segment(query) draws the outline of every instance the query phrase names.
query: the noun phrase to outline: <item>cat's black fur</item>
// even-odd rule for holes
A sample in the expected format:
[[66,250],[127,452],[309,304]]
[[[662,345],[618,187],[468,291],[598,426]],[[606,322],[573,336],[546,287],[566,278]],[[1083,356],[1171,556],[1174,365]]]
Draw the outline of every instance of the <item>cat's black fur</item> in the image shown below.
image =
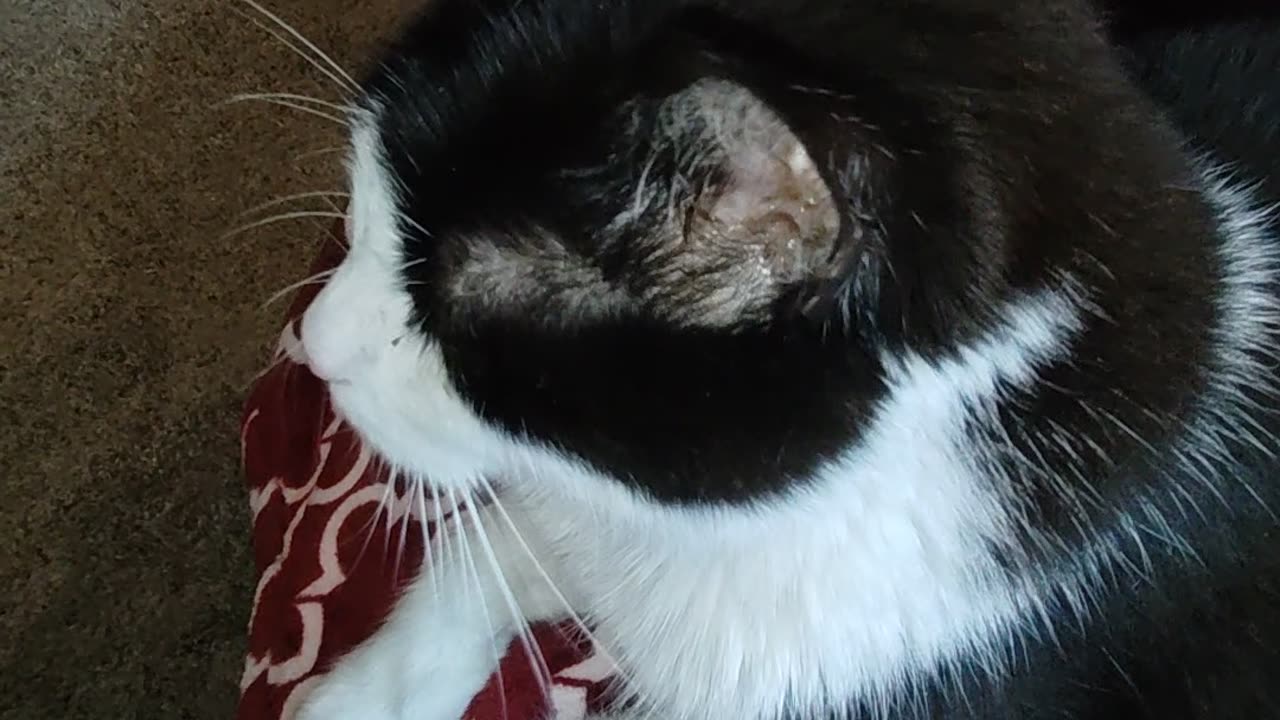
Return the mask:
[[[1015,717],[1198,718],[1280,718],[1280,595],[1280,527],[1273,512],[1280,477],[1271,436],[1276,430],[1276,398],[1260,392],[1260,426],[1242,430],[1219,456],[1240,484],[1224,486],[1226,503],[1208,503],[1206,518],[1174,528],[1194,545],[1197,559],[1190,564],[1158,555],[1137,581],[1123,587],[1104,608],[1105,621],[1071,633],[1064,652],[1046,649],[1047,660],[1028,676],[1019,709],[996,714]],[[1182,30],[1161,29],[1122,36],[1129,69],[1186,139],[1187,152],[1206,153],[1238,170],[1240,181],[1255,186],[1260,204],[1280,203],[1280,21],[1213,24]],[[1262,440],[1261,448],[1250,442],[1249,433]],[[1063,655],[1075,660],[1061,665]]]
[[[574,448],[592,461],[670,500],[748,499],[774,484],[776,475],[797,477],[855,438],[860,415],[879,398],[878,374],[865,350],[869,342],[906,343],[925,353],[972,335],[991,322],[991,306],[1063,262],[1092,284],[1119,286],[1112,273],[1164,295],[1159,312],[1177,320],[1162,327],[1121,317],[1094,337],[1116,365],[1134,364],[1131,397],[1157,413],[1175,408],[1189,387],[1166,378],[1194,375],[1211,282],[1188,268],[1212,265],[1205,243],[1193,240],[1154,259],[1109,238],[1131,236],[1128,224],[1173,238],[1209,236],[1208,216],[1196,197],[1156,190],[1182,169],[1171,129],[1147,126],[1145,101],[1130,90],[1075,3],[1021,3],[1009,18],[928,1],[879,10],[872,4],[799,3],[760,11],[735,3],[735,15],[758,15],[770,28],[715,32],[702,46],[737,45],[722,54],[730,77],[746,78],[787,117],[833,183],[855,153],[872,167],[862,188],[869,205],[844,218],[850,261],[863,275],[838,275],[867,293],[813,321],[673,336],[665,325],[629,317],[570,329],[573,343],[524,332],[523,319],[468,317],[467,328],[435,328],[485,413],[498,422],[519,416],[540,437],[575,436]],[[598,16],[559,2],[556,17],[533,17],[490,26],[486,55],[445,59],[465,35],[459,28],[497,11],[483,3],[442,3],[373,82],[374,92],[393,99],[383,131],[395,172],[411,190],[409,216],[438,236],[497,218],[509,225],[548,225],[590,247],[602,219],[618,214],[629,198],[612,190],[635,184],[644,157],[609,165],[613,176],[567,186],[553,180],[568,158],[603,151],[586,146],[602,113],[652,78],[649,69],[697,59],[668,57],[669,34],[652,41],[640,30],[662,16],[655,3],[641,11],[621,2]],[[997,210],[1035,240],[1035,247],[995,246],[985,214],[1008,194],[1014,206]],[[411,271],[427,322],[442,302],[430,295],[440,263],[424,262]],[[957,173],[990,162],[993,187],[961,186]],[[976,113],[972,140],[954,137],[959,114]],[[811,302],[828,287],[797,287],[791,304]],[[843,98],[792,90],[799,77],[819,91],[834,89]],[[431,241],[413,245],[414,260],[442,250]],[[736,438],[721,437],[725,415],[737,418]],[[1109,179],[1105,185],[1077,172],[1083,166]],[[545,216],[576,198],[577,212]],[[444,13],[476,14],[475,20],[434,17]],[[691,449],[677,456],[668,450],[676,441]],[[391,80],[416,90],[404,99]],[[857,318],[846,332],[841,311]],[[552,200],[529,190],[548,187]],[[984,32],[1000,42],[975,41]],[[1151,343],[1167,348],[1153,357]]]
[[1176,125],[1201,149],[1215,153],[1222,160],[1238,164],[1244,176],[1262,184],[1260,195],[1264,201],[1280,197],[1280,63],[1280,8],[1275,8],[1267,21],[1216,23],[1194,30],[1171,31],[1164,29],[1143,32],[1124,41],[1122,47],[1128,54],[1127,62],[1142,88],[1156,99]]
[[1272,26],[1280,20],[1280,6],[1273,3],[1250,0],[1222,0],[1215,2],[1192,2],[1177,4],[1156,0],[1097,0],[1096,9],[1105,21],[1109,31],[1119,44],[1127,46],[1137,43],[1150,42],[1158,37],[1181,32],[1199,33],[1238,23],[1260,23],[1264,26]]
[[[383,103],[382,138],[404,197],[406,256],[419,321],[440,341],[453,379],[486,420],[572,452],[665,503],[749,503],[771,496],[857,440],[865,418],[887,391],[879,349],[904,349],[934,358],[1001,322],[1000,303],[1069,272],[1093,310],[1071,356],[1045,372],[1034,391],[1000,408],[1008,478],[1026,525],[1001,553],[1011,573],[1044,573],[1074,565],[1089,542],[1120,547],[1120,567],[1099,568],[1085,613],[1054,603],[1048,628],[1029,629],[1010,677],[994,681],[977,662],[920,682],[893,703],[891,718],[1280,718],[1280,542],[1275,347],[1250,359],[1269,368],[1228,419],[1233,428],[1195,449],[1181,445],[1194,406],[1207,390],[1222,273],[1217,215],[1201,191],[1197,152],[1236,164],[1263,204],[1280,201],[1280,33],[1243,28],[1200,30],[1188,38],[1125,30],[1126,51],[1114,51],[1090,9],[1073,0],[730,1],[717,8],[667,1],[436,0],[420,27],[410,29],[366,85]],[[443,288],[461,238],[550,231],[612,283],[649,270],[655,250],[638,241],[664,220],[645,215],[616,235],[601,230],[628,207],[631,189],[646,172],[671,175],[680,161],[666,156],[646,171],[653,106],[663,96],[707,75],[729,78],[777,112],[813,157],[839,211],[840,229],[812,277],[772,297],[767,316],[677,328],[644,310],[569,318],[533,318],[458,306]],[[715,167],[703,167],[690,185],[711,188],[723,179]],[[671,280],[675,292],[699,293],[697,277]]]

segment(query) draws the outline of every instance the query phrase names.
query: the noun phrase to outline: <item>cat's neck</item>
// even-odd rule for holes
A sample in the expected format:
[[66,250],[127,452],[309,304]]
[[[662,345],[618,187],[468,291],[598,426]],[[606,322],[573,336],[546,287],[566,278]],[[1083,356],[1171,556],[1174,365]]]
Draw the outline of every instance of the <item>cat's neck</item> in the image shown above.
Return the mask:
[[[1094,324],[1113,322],[1068,275],[1003,307],[1003,324],[941,358],[895,357],[887,397],[856,444],[782,496],[746,506],[666,506],[547,450],[522,450],[521,466],[537,468],[538,483],[518,483],[511,499],[530,514],[532,527],[556,529],[544,540],[586,614],[608,620],[606,643],[637,672],[651,675],[643,686],[668,688],[676,707],[702,708],[704,718],[745,717],[783,696],[816,707],[832,696],[861,698],[872,705],[902,690],[899,681],[969,661],[998,672],[1012,660],[1009,650],[1017,632],[1052,638],[1060,625],[1082,622],[1117,577],[1194,555],[1193,516],[1205,519],[1240,510],[1224,498],[1261,494],[1232,469],[1236,450],[1269,456],[1274,452],[1264,401],[1274,396],[1275,373],[1270,364],[1280,319],[1274,295],[1280,264],[1272,225],[1241,187],[1206,172],[1206,199],[1219,215],[1216,250],[1222,261],[1203,383],[1182,416],[1161,418],[1162,425],[1180,428],[1156,438],[1139,435],[1132,415],[1145,409],[1128,396],[1129,410],[1095,400],[1123,386],[1090,358],[1080,356],[1080,343]],[[1044,432],[1020,413],[1043,410],[1046,379],[1060,367],[1095,373],[1073,399],[1080,412],[1050,416]],[[717,697],[703,673],[685,673],[647,658],[676,648],[696,667],[719,667],[718,660],[701,654],[738,648],[736,698]],[[777,668],[815,668],[803,677],[781,676]],[[744,637],[744,628],[761,628],[760,638]],[[1074,515],[1046,520],[1047,511]]]

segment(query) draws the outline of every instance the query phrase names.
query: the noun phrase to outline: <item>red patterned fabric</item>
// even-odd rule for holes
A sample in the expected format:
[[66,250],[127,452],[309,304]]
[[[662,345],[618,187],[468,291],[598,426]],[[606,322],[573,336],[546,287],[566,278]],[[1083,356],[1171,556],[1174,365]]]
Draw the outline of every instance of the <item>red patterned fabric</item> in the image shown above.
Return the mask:
[[[242,451],[253,521],[253,547],[259,578],[254,598],[237,720],[290,720],[318,674],[373,632],[392,606],[399,587],[419,573],[423,556],[422,509],[381,472],[374,456],[332,412],[324,385],[307,370],[298,351],[298,319],[320,288],[311,285],[295,298],[277,351],[276,364],[255,383],[246,406],[242,426]],[[546,717],[577,720],[598,700],[611,667],[605,660],[568,641],[562,629],[543,627],[536,632],[554,679],[549,699],[544,696],[522,650],[509,652],[503,664],[501,694],[496,675],[471,705],[466,720],[502,720],[541,720]],[[331,268],[341,260],[343,246],[336,234],[325,241],[314,271]],[[435,518],[434,509],[427,507],[425,518]]]

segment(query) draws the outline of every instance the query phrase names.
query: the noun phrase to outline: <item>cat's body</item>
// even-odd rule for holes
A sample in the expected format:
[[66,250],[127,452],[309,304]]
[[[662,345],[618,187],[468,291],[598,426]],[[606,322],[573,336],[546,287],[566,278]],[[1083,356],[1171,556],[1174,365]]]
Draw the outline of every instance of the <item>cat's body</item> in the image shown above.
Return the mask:
[[446,561],[408,588],[384,630],[334,669],[302,711],[304,720],[457,720],[519,623],[582,615],[627,677],[628,713],[657,720],[827,720],[831,718],[1280,718],[1280,553],[1280,442],[1280,248],[1272,203],[1280,202],[1278,92],[1244,114],[1214,91],[1266,86],[1280,52],[1275,36],[1250,35],[1255,52],[1199,80],[1183,73],[1222,46],[1182,47],[1179,62],[1146,62],[1172,45],[1143,41],[1128,72],[1077,1],[739,2],[685,14],[679,2],[437,1],[369,80],[352,136],[351,253],[304,319],[303,339],[339,410],[394,465],[452,495],[502,500],[449,531],[479,559],[477,571]]

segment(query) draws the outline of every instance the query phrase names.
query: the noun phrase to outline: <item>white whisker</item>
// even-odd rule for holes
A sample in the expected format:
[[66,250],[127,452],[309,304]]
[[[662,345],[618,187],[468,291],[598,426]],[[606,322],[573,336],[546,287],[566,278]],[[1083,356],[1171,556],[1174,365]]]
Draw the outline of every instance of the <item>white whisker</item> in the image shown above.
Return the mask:
[[[321,198],[333,211],[341,214],[345,220],[347,213],[345,209],[338,206],[331,197]],[[336,234],[338,242],[344,249],[349,249],[350,239],[346,237],[346,233],[345,228]]]
[[353,108],[348,105],[328,101],[308,95],[283,92],[260,92],[258,93],[240,93],[219,104],[232,104],[241,102],[282,100],[299,103],[305,105],[311,105],[335,111],[341,116],[353,113]]
[[[455,511],[455,516],[458,520],[458,534],[459,544],[465,557],[464,575],[468,569],[472,578],[489,634],[497,678],[497,687],[503,713],[504,720],[508,719],[508,711],[506,697],[505,680],[501,665],[504,653],[496,646],[496,629],[493,623],[478,571],[470,545],[466,537],[465,521],[461,517],[463,511]],[[474,503],[468,502],[468,507],[474,511]],[[450,496],[454,495],[453,488],[450,488]]]
[[[399,534],[392,574],[393,580],[398,583],[401,576],[401,568],[406,548],[409,525],[411,521],[411,514],[409,510],[409,505],[412,501],[408,494],[408,490],[406,488],[403,496],[397,491],[397,498],[402,502],[401,515],[397,524]],[[397,490],[403,489],[398,486]]]
[[429,238],[433,237],[433,234],[420,224],[401,211],[396,211],[397,218],[410,225],[422,233],[425,237]]
[[552,680],[552,674],[539,645],[537,643],[527,620],[499,565],[498,559],[481,521],[481,507],[474,497],[469,497],[469,504],[475,509],[470,513],[475,532],[487,559],[496,577],[498,587],[512,615],[518,638],[531,668],[538,676],[540,687],[545,696],[549,693]]
[[385,494],[389,504],[382,525],[382,558],[384,562],[390,551],[390,545],[393,528],[393,508],[398,499],[398,494],[396,490],[396,479],[391,473],[395,471],[389,467],[386,481]]
[[[457,532],[461,532],[465,527],[460,517],[462,510],[459,505],[455,489],[451,486],[446,488],[448,500],[452,510],[449,520]],[[456,559],[460,567],[464,567],[465,558],[463,556],[462,540],[458,538],[452,538],[450,550],[456,554]],[[469,595],[470,587],[464,583],[464,599],[470,600]],[[449,542],[450,538],[446,536],[445,541]]]
[[488,479],[480,478],[479,483],[484,491],[488,494],[492,506],[508,526],[517,542],[543,581],[547,583],[558,601],[564,608],[569,617],[586,635],[595,645],[595,639],[586,623],[579,615],[546,571],[504,507]]
[[428,258],[418,258],[413,260],[402,263],[395,268],[395,272],[402,273],[428,261]]
[[338,191],[307,191],[278,197],[250,208],[239,214],[241,218],[246,217],[277,206],[304,199],[319,198],[331,199],[336,197],[345,198],[349,197],[349,193]]
[[[352,76],[327,54],[295,28],[277,15],[273,13],[254,0],[241,0],[270,20],[276,25],[294,37],[313,53],[314,57],[305,53],[270,28],[263,27],[315,66],[342,88],[352,91],[359,91],[359,86]],[[320,62],[328,66],[328,71]]]
[[425,497],[424,483],[420,477],[415,477],[412,482],[418,511],[423,547],[423,555],[422,562],[425,570],[431,579],[433,596],[438,603],[438,583],[434,581],[435,560],[432,552],[429,523]]
[[440,555],[442,559],[441,574],[443,576],[448,567],[448,563],[455,562],[454,555],[454,545],[449,536],[449,524],[455,517],[455,512],[446,513],[444,509],[446,502],[453,503],[447,498],[451,497],[433,486],[433,492],[438,501],[436,514],[438,521],[437,531],[441,550]]
[[[436,551],[435,555],[440,560],[445,560],[448,546],[445,542],[444,498],[440,494],[440,489],[432,485],[431,490],[431,499],[435,504],[435,535]],[[444,573],[443,564],[435,578],[436,587],[439,587],[440,579]]]
[[346,217],[346,211],[342,208],[334,201],[332,197],[326,197],[321,200],[326,203],[330,208]]
[[253,96],[241,96],[219,103],[214,107],[241,102],[255,101],[285,107],[326,119],[344,127],[350,126],[348,120],[344,117],[320,110],[305,104],[285,99],[267,96],[257,95]]
[[[366,553],[373,536],[374,530],[385,511],[389,519],[389,500],[392,488],[392,484],[389,479],[384,485],[384,491],[373,514],[366,522],[364,526],[357,534],[362,534],[364,538],[361,548],[353,562],[353,566],[358,565]],[[375,475],[382,460],[375,457]]]
[[270,362],[264,368],[257,372],[246,382],[245,387],[241,388],[242,392],[251,388],[263,378],[289,360],[288,353],[281,352],[276,354]]
[[491,482],[487,478],[479,477],[477,482],[490,499],[490,505],[509,528],[514,538],[540,577],[548,586],[574,625],[592,646],[594,651],[602,655],[613,665],[618,676],[630,687],[628,674],[617,660],[613,653],[600,642],[586,622],[578,613],[542,565],[502,503]]
[[272,36],[288,49],[319,71],[338,86],[345,95],[356,92],[357,88],[350,86],[339,76],[335,74],[321,63],[291,41],[275,29],[265,24],[256,17],[234,8],[229,8]]
[[321,272],[286,286],[272,295],[263,303],[262,308],[265,309],[287,295],[307,286],[315,284],[320,284],[328,280],[336,271],[336,269],[321,271]]
[[330,146],[328,147],[320,148],[313,150],[304,152],[297,155],[292,159],[295,164],[307,159],[324,155],[333,154],[344,152],[347,148],[344,146]]
[[260,227],[282,221],[304,218],[322,218],[345,219],[345,214],[339,212],[325,211],[293,211],[268,217],[245,224],[228,231],[221,236],[219,240],[226,240],[247,231]]
[[478,478],[481,489],[489,496],[490,504],[511,531],[512,535],[541,578],[548,586],[572,622],[596,651],[600,653],[612,663],[618,676],[626,687],[634,687],[633,683],[628,683],[628,673],[618,662],[617,656],[600,642],[586,622],[573,606],[541,563],[507,511],[488,478]]

